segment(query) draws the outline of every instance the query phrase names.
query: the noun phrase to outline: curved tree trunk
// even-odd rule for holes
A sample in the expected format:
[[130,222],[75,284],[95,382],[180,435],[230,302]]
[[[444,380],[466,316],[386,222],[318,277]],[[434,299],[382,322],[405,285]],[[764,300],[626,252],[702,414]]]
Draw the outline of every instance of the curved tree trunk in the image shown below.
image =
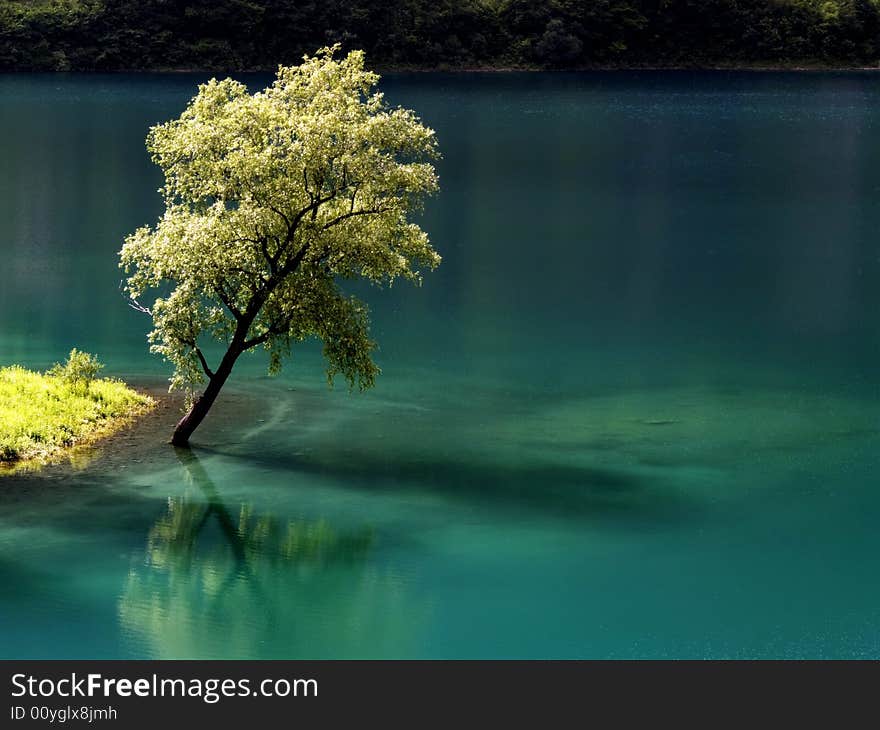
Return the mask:
[[177,424],[171,439],[171,444],[180,447],[188,447],[190,437],[203,420],[211,408],[225,383],[231,373],[236,360],[243,350],[235,343],[225,354],[216,372],[211,375],[207,386],[201,396],[197,398],[187,413]]

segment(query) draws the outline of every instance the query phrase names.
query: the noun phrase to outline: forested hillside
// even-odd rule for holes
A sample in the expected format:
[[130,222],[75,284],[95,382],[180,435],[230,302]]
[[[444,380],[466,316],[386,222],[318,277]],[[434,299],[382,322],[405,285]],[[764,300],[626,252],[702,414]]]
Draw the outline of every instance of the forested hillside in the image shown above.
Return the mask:
[[373,66],[425,68],[532,67],[774,65],[874,65],[880,58],[880,0],[470,0],[0,0],[0,69],[95,70],[195,68],[217,70],[272,68],[337,40],[347,47],[364,47]]

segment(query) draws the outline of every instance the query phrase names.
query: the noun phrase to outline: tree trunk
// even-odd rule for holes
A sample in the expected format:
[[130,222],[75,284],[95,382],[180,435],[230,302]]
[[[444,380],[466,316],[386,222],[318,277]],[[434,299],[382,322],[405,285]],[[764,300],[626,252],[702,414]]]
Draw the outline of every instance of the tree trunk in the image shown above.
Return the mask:
[[201,423],[211,408],[223,386],[231,373],[236,360],[243,350],[235,342],[224,356],[216,372],[211,376],[203,394],[197,398],[186,415],[177,424],[171,439],[171,444],[178,447],[187,447],[192,434]]

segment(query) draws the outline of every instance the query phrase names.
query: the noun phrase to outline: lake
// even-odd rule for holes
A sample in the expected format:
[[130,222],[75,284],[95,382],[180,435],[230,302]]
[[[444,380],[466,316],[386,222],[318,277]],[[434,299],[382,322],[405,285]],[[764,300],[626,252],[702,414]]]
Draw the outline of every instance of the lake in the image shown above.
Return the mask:
[[[367,395],[327,388],[318,346],[304,345],[273,380],[259,355],[245,361],[186,454],[166,444],[176,413],[172,406],[108,445],[41,472],[0,478],[0,657],[14,658],[880,658],[880,366],[880,77],[870,73],[620,73],[391,74],[382,83],[390,102],[414,108],[439,135],[441,194],[429,203],[422,222],[445,261],[420,287],[351,288],[370,302],[382,376]],[[159,176],[143,147],[148,126],[178,115],[205,75],[0,75],[0,363],[45,369],[75,347],[99,354],[110,374],[147,387],[161,387],[170,371],[147,350],[145,317],[125,305],[116,255],[126,234],[160,214]],[[268,77],[248,76],[254,89]]]

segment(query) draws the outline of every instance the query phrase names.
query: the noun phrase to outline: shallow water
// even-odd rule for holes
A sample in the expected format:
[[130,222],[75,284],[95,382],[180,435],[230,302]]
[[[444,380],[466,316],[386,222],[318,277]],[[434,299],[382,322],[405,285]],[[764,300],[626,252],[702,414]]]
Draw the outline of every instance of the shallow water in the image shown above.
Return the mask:
[[[880,78],[870,74],[620,74],[393,75],[383,83],[391,101],[416,108],[440,136],[442,194],[429,205],[424,222],[445,262],[421,287],[369,293],[383,374],[375,390],[363,396],[326,388],[316,347],[299,350],[279,380],[266,378],[258,357],[247,363],[199,433],[194,452],[177,453],[163,442],[176,413],[171,407],[76,463],[0,480],[0,657],[316,658],[385,657],[880,657],[880,497],[876,482],[880,425]],[[158,177],[142,148],[146,127],[180,112],[200,76],[16,76],[0,76],[0,361],[44,368],[74,346],[99,353],[111,372],[155,387],[166,373],[145,348],[146,323],[124,304],[114,257],[126,233],[159,214]]]

